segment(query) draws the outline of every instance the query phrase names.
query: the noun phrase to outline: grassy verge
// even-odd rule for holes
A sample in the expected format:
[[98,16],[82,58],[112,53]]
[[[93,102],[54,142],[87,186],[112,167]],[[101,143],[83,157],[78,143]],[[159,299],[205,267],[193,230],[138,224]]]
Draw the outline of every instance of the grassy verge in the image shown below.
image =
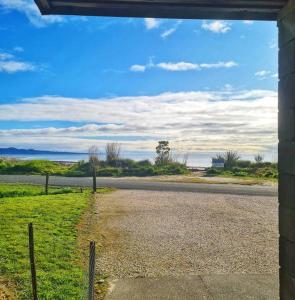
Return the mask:
[[[262,184],[266,182],[273,183],[275,183],[274,184],[278,182],[278,179],[276,178],[270,178],[262,177],[264,178],[253,176],[238,176],[230,174],[223,173],[225,174],[218,175],[217,177],[225,178],[238,179],[247,182],[257,182],[257,184]],[[210,178],[209,176],[208,178]]]
[[[15,184],[0,184],[0,198],[9,197],[16,197],[31,196],[44,195],[45,191],[44,186],[38,185]],[[48,191],[49,195],[63,194],[80,192],[79,188],[58,187],[54,187],[50,186]]]
[[10,185],[0,184],[1,197],[0,202],[0,278],[14,282],[15,293],[19,299],[31,299],[30,272],[28,253],[28,245],[27,224],[33,221],[35,233],[35,250],[37,271],[39,299],[84,299],[86,291],[86,280],[85,269],[81,261],[81,253],[78,249],[77,237],[78,233],[77,225],[89,205],[91,196],[89,190],[79,193],[73,189],[67,190],[64,194],[62,188],[56,188],[49,190],[55,195],[42,195],[43,187],[26,185]]

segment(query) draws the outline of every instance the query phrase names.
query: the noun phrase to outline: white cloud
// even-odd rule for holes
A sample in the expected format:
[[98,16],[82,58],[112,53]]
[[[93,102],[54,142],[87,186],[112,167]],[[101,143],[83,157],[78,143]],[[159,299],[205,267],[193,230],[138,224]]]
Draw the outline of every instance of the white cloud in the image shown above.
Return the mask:
[[60,23],[64,21],[64,18],[60,16],[42,16],[39,11],[39,10],[33,0],[0,0],[0,8],[7,10],[14,10],[24,14],[34,26],[39,27],[43,27],[50,24],[56,23]]
[[11,59],[14,57],[12,54],[6,53],[0,53],[0,60],[4,60]]
[[224,21],[215,20],[217,21],[215,21],[210,22],[204,21],[202,25],[202,29],[216,33],[226,33],[231,30],[230,24],[228,22]]
[[145,65],[141,65],[135,64],[136,65],[132,65],[130,68],[131,71],[136,72],[145,72],[146,68],[146,67]]
[[132,65],[130,68],[131,71],[138,72],[143,72],[147,70],[147,69],[156,68],[164,70],[173,72],[184,71],[200,70],[205,69],[209,69],[230,68],[237,67],[238,65],[239,64],[233,61],[224,62],[210,63],[204,63],[198,64],[190,62],[180,61],[182,62],[164,62],[156,63],[156,64],[151,61],[146,65]]
[[16,61],[0,61],[0,72],[12,73],[21,72],[31,71],[35,70],[35,66],[29,63]]
[[161,35],[162,38],[164,39],[173,34],[176,30],[176,28],[172,28],[165,30]]
[[261,80],[263,80],[269,78],[278,78],[278,73],[274,73],[268,70],[259,70],[261,71],[257,71],[254,75],[260,79]]
[[17,60],[16,60],[14,55],[7,53],[0,53],[0,72],[10,73],[23,72],[27,71],[31,71],[35,70],[36,67],[32,64],[30,63]]
[[273,41],[269,43],[269,48],[272,49],[278,48],[278,45],[276,41]]
[[255,74],[255,76],[262,77],[266,76],[270,74],[271,74],[271,72],[266,70],[260,70],[262,71],[257,71]]
[[164,62],[156,64],[156,67],[169,71],[184,71],[195,70],[199,69],[199,66],[196,64],[191,63],[187,62],[179,62],[175,63],[167,62],[169,63]]
[[250,20],[246,20],[242,22],[247,25],[251,25],[254,24],[254,21]]
[[153,18],[145,18],[144,20],[147,31],[148,30],[154,29],[159,27],[159,21],[157,19]]
[[115,97],[110,99],[101,98],[97,99],[68,98],[57,96],[45,96],[27,99],[17,103],[0,105],[0,120],[13,121],[66,121],[83,122],[87,125],[61,128],[21,129],[0,130],[1,145],[15,145],[28,147],[85,151],[93,142],[102,148],[106,142],[117,140],[122,144],[123,149],[134,151],[152,151],[160,137],[170,141],[175,149],[194,152],[221,151],[230,148],[245,152],[251,152],[266,151],[277,144],[277,93],[269,90],[256,90],[238,91],[226,90],[219,91],[203,92],[199,91],[172,93],[165,93],[154,96]]
[[203,69],[208,69],[215,68],[213,69],[224,68],[231,68],[236,67],[239,65],[235,62],[233,61],[229,61],[227,62],[221,62],[210,64],[200,64],[200,68]]
[[168,29],[163,32],[162,31],[161,37],[162,39],[166,39],[167,38],[173,34],[175,33],[179,26],[182,22],[182,20],[178,20],[175,25],[171,28]]
[[24,52],[24,49],[22,47],[18,46],[17,46],[12,49],[16,52]]

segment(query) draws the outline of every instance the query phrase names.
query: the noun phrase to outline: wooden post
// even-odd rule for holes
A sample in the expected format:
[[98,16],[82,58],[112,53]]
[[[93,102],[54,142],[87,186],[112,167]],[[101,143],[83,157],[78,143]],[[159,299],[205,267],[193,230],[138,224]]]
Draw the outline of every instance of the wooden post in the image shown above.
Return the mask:
[[49,174],[46,174],[46,178],[45,189],[45,194],[48,195],[48,191],[49,181]]
[[95,242],[93,241],[90,242],[89,251],[89,283],[88,296],[88,300],[93,300],[94,298],[94,291],[95,273]]
[[94,165],[93,170],[93,192],[95,193],[97,189],[96,184],[96,169]]
[[35,265],[34,248],[34,239],[33,228],[33,224],[31,223],[28,224],[29,240],[29,250],[30,262],[31,274],[32,288],[33,300],[37,300],[38,299],[37,292],[37,288],[36,269]]
[[280,239],[279,248],[280,278],[280,300],[291,300],[295,299],[295,96],[295,4],[295,0],[289,0],[285,7],[281,12],[279,16],[278,26],[279,30],[279,153],[278,157],[279,169],[279,227]]

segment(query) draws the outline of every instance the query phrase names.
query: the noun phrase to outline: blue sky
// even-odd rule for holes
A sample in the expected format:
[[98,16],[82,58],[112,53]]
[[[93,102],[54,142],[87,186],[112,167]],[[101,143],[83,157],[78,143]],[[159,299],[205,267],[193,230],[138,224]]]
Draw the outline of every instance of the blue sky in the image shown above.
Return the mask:
[[158,139],[168,138],[176,152],[209,153],[224,151],[230,147],[249,155],[260,152],[272,157],[276,150],[277,63],[277,30],[275,22],[259,22],[192,20],[178,20],[57,16],[41,17],[33,3],[28,0],[0,0],[0,136],[1,146],[78,151],[85,151],[93,142],[102,148],[107,141],[118,141],[127,152],[148,152],[153,150]]

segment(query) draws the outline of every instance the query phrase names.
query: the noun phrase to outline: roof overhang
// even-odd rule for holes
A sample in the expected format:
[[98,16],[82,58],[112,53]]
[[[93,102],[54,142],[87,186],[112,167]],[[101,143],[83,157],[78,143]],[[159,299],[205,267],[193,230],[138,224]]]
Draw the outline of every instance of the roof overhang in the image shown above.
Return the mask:
[[51,14],[68,15],[106,16],[135,17],[175,18],[186,19],[216,19],[267,20],[277,20],[279,12],[287,2],[287,0],[35,0],[42,14],[47,15]]

